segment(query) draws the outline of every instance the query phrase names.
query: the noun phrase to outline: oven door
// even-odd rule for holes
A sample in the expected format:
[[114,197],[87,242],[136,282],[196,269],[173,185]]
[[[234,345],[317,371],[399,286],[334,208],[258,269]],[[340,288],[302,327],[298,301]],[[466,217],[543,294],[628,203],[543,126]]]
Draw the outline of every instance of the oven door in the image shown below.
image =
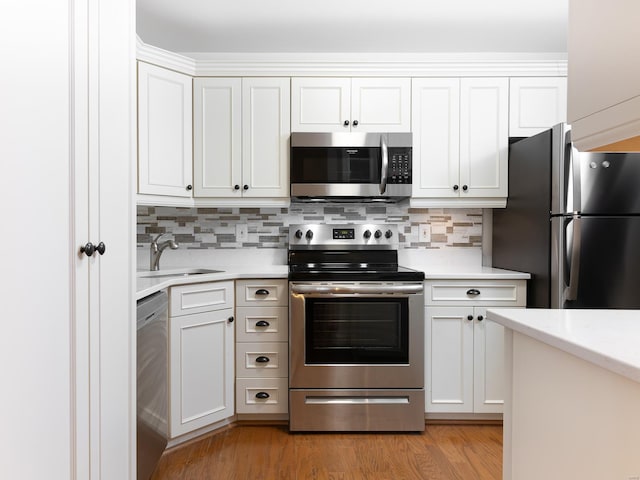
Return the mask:
[[424,384],[424,296],[422,283],[386,283],[364,282],[349,284],[290,282],[290,388],[422,388]]

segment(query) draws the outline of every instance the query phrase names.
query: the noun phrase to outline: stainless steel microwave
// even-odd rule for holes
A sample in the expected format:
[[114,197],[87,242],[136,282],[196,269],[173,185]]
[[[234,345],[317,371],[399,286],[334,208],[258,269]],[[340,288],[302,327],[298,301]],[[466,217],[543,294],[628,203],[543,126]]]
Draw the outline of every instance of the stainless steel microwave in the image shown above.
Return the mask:
[[300,201],[385,201],[389,202],[398,201],[410,197],[412,186],[412,133],[308,133],[296,132],[291,134],[290,178],[292,199]]

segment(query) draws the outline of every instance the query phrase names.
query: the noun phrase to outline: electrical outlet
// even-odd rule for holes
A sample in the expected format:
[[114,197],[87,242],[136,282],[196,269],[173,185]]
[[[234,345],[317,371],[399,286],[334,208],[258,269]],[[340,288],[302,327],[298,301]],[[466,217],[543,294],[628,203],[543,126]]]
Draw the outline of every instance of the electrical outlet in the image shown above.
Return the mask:
[[431,242],[431,225],[429,224],[419,224],[419,241],[422,242]]
[[237,224],[236,227],[236,242],[247,242],[248,240],[248,228],[247,224]]

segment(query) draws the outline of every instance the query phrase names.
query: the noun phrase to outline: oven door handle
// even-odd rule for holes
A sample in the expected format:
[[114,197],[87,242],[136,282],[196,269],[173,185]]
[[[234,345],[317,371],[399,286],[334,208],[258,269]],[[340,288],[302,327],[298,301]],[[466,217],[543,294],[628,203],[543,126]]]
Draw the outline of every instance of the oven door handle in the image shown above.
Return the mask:
[[291,288],[292,293],[301,294],[416,294],[423,293],[424,289],[423,284],[393,285],[303,285],[297,285],[293,284]]

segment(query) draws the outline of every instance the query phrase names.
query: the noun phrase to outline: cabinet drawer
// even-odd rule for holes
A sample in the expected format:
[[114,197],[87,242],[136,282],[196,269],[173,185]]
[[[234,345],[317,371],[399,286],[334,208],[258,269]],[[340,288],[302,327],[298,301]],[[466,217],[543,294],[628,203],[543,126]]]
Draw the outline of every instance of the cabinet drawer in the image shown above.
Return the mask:
[[255,280],[242,280],[236,281],[236,305],[241,306],[255,306],[259,305],[280,306],[288,306],[288,279],[257,279]]
[[270,413],[288,413],[288,378],[270,378],[266,379],[252,378],[250,379],[236,379],[236,413],[240,414],[247,413]]
[[170,288],[170,316],[177,316],[218,310],[228,308],[233,308],[234,290],[232,281],[225,281],[183,285]]
[[238,307],[236,310],[236,340],[240,342],[256,342],[260,341],[277,342],[281,341],[285,343],[288,339],[288,307],[277,307],[265,306],[263,307]]
[[288,371],[288,342],[265,342],[261,343],[236,343],[236,378],[251,378],[258,377],[262,378],[273,377],[287,377]]
[[462,280],[426,280],[425,285],[425,305],[457,306],[467,304],[477,306],[526,306],[526,280],[479,280],[474,281]]

